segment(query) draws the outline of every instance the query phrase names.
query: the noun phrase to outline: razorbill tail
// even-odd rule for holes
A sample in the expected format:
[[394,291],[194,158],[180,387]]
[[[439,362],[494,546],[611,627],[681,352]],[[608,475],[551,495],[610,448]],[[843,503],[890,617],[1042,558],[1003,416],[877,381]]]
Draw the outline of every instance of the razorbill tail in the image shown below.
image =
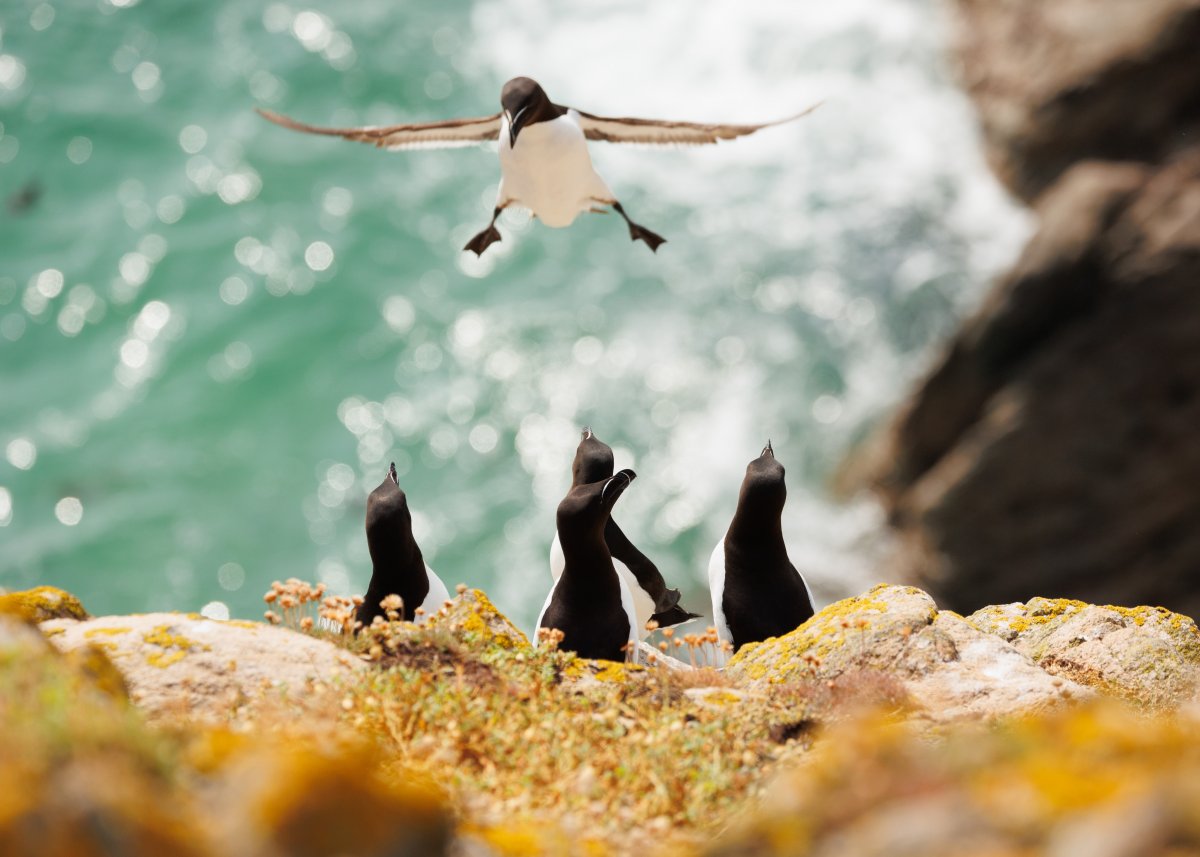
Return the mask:
[[[379,603],[390,594],[398,594],[403,601],[403,618],[407,621],[420,621],[440,609],[449,596],[447,588],[435,572],[426,565],[412,532],[412,521],[405,493],[399,487],[394,463],[391,463],[383,481],[368,497],[366,516],[366,535],[373,568],[371,579],[362,604],[357,609],[355,618],[366,627],[377,617],[385,614]],[[425,616],[417,617],[416,608],[423,608]]]
[[616,501],[637,475],[627,468],[601,481],[572,487],[557,509],[557,528],[565,559],[562,575],[553,585],[537,620],[536,629],[556,629],[563,634],[559,647],[586,658],[622,661],[637,646],[633,601],[628,588],[616,572],[605,541],[605,524]]
[[778,462],[769,441],[760,456],[748,464],[733,520],[723,541],[719,542],[711,556],[708,570],[714,621],[721,639],[731,643],[735,651],[747,643],[760,641],[792,631],[814,615],[813,599],[807,583],[788,558],[781,527],[781,516],[785,503],[784,467]]
[[[640,640],[650,634],[646,629],[647,621],[654,620],[659,628],[671,627],[699,618],[699,614],[691,613],[679,606],[680,594],[679,589],[668,589],[660,572],[652,561],[633,545],[610,515],[605,527],[605,540],[615,568],[632,595],[635,611],[635,630]],[[596,437],[589,428],[584,428],[572,465],[572,488],[606,479],[614,474],[614,457],[612,449]],[[562,576],[565,559],[557,531],[550,547],[550,569],[554,582]]]
[[648,145],[701,145],[745,136],[763,128],[793,121],[812,111],[817,105],[784,119],[757,124],[700,123],[600,116],[552,102],[540,85],[529,77],[517,77],[505,83],[500,96],[501,111],[490,116],[424,123],[344,128],[315,127],[264,109],[257,109],[264,118],[288,128],[309,133],[338,136],[388,149],[456,147],[498,141],[501,179],[491,222],[463,247],[479,255],[502,237],[494,224],[501,211],[513,204],[525,208],[549,227],[568,227],[581,212],[607,213],[600,206],[611,206],[627,223],[632,241],[642,240],[654,251],[666,239],[632,221],[609,187],[594,169],[587,149],[587,140]]

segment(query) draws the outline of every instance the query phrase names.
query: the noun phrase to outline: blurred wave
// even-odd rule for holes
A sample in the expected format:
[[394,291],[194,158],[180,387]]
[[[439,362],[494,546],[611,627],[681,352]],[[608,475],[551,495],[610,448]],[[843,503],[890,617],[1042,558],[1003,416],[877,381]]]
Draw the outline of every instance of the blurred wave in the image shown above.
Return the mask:
[[[942,23],[926,0],[856,0],[817,9],[772,0],[734,11],[714,0],[681,4],[506,2],[383,4],[102,1],[98,6],[17,0],[0,11],[0,193],[7,199],[36,181],[41,196],[0,218],[0,586],[65,585],[96,612],[197,608],[217,600],[235,615],[256,616],[261,593],[275,577],[322,577],[337,591],[362,591],[370,572],[361,523],[366,494],[395,459],[426,557],[447,582],[484,586],[511,615],[529,624],[548,589],[547,549],[580,425],[590,425],[641,478],[618,507],[621,525],[703,612],[705,562],[732,514],[743,468],[770,436],[790,478],[785,531],[820,600],[835,598],[877,579],[879,511],[868,500],[837,506],[824,489],[830,470],[922,367],[930,348],[976,300],[984,283],[1015,251],[1028,227],[983,167],[968,106],[941,68]],[[457,251],[488,218],[499,173],[493,150],[393,153],[284,131],[253,115],[256,103],[320,124],[378,123],[494,113],[501,82],[518,73],[537,77],[555,99],[597,113],[751,122],[780,117],[823,98],[826,104],[804,121],[703,151],[593,148],[594,161],[634,217],[670,240],[656,257],[631,242],[618,218],[583,217],[567,230],[550,230],[515,212],[502,216],[503,241],[478,262]]]

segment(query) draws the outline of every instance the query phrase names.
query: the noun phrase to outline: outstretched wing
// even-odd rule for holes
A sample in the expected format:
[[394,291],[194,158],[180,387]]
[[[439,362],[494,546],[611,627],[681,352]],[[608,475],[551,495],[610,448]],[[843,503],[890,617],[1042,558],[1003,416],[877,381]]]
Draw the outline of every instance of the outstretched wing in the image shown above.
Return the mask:
[[581,127],[588,139],[620,143],[647,145],[698,145],[711,144],[748,135],[764,128],[788,123],[807,115],[820,106],[819,102],[799,113],[779,120],[758,124],[743,125],[729,124],[712,124],[632,118],[603,117],[579,111]]
[[309,125],[258,107],[257,112],[271,122],[296,131],[331,136],[372,144],[378,147],[394,150],[421,148],[449,148],[474,145],[498,139],[501,122],[501,113],[486,117],[447,120],[440,122],[352,128],[331,128]]

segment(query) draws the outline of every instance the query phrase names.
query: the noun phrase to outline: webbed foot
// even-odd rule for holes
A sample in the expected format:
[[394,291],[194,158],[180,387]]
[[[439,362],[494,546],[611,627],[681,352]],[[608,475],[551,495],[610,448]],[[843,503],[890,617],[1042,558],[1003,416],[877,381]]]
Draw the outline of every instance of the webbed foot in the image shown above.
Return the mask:
[[646,243],[653,252],[656,252],[658,247],[667,241],[657,234],[635,223],[629,222],[631,240],[635,241],[640,240]]
[[652,251],[656,252],[658,247],[667,240],[631,220],[628,216],[620,202],[613,202],[611,207],[625,219],[630,231],[631,240],[635,241],[640,240],[644,241]]
[[489,226],[475,236],[464,246],[463,250],[474,252],[477,256],[481,256],[482,254],[492,243],[501,241],[502,237],[497,228],[492,223]]

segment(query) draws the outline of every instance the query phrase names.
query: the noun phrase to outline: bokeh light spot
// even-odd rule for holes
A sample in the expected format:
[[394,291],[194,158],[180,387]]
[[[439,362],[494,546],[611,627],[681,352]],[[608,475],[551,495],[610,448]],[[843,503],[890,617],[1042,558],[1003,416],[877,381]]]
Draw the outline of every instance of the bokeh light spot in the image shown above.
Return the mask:
[[33,441],[26,437],[17,437],[8,443],[6,449],[6,457],[10,464],[20,470],[30,470],[36,462],[37,456],[37,448]]
[[499,438],[498,432],[490,425],[482,423],[472,427],[468,437],[468,441],[473,450],[481,454],[487,454],[491,452],[497,447]]
[[245,280],[237,276],[232,276],[223,281],[219,289],[220,298],[225,303],[232,306],[238,305],[245,301],[249,292],[249,286]]
[[310,244],[305,250],[304,257],[306,265],[315,272],[321,272],[326,270],[332,265],[334,258],[334,252],[331,246],[323,241],[317,241]]
[[79,498],[67,496],[59,500],[54,509],[54,513],[57,519],[63,524],[67,526],[75,526],[81,522],[83,515],[83,506]]
[[90,139],[81,135],[72,139],[67,147],[66,153],[69,160],[74,164],[81,165],[88,161],[92,155],[93,145]]
[[189,124],[182,129],[179,135],[179,143],[183,151],[189,154],[196,154],[203,150],[207,142],[207,133],[203,127],[195,124]]
[[234,562],[227,562],[220,566],[217,573],[218,584],[226,591],[236,591],[242,588],[245,581],[245,572],[242,566]]

